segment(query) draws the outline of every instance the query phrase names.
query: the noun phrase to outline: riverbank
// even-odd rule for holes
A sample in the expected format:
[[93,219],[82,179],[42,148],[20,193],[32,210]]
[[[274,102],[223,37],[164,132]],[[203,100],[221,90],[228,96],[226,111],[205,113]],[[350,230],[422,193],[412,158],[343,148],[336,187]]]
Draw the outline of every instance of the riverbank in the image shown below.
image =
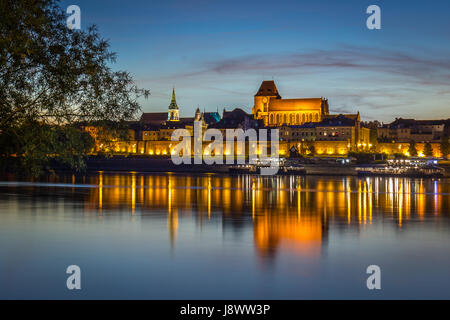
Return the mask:
[[[86,172],[110,171],[125,172],[136,171],[134,172],[161,173],[167,172],[192,174],[199,173],[210,173],[231,174],[229,165],[224,164],[220,165],[217,164],[211,165],[204,164],[176,165],[172,162],[170,157],[161,158],[163,157],[117,156],[109,158],[105,157],[91,156],[86,158]],[[299,162],[295,165],[305,168],[299,172],[299,175],[334,176],[354,176],[358,175],[356,168],[365,166],[370,167],[371,165],[348,163],[342,164],[341,162],[323,161],[312,163],[305,163]],[[16,172],[22,172],[17,168],[20,168],[16,159],[12,159],[1,168],[1,173]],[[51,161],[50,168],[57,172],[74,172],[69,167],[56,161]],[[444,177],[450,177],[450,161],[443,161],[437,165],[444,169]]]
[[[128,171],[151,172],[165,172],[188,173],[229,173],[229,166],[224,164],[222,165],[208,165],[204,164],[190,165],[183,164],[179,165],[175,165],[170,158],[128,157],[101,158],[93,157],[87,159],[86,163],[88,171]],[[357,165],[351,164],[338,164],[324,163],[322,164],[302,164],[305,170],[303,174],[310,175],[357,176],[356,169]],[[445,177],[450,177],[450,165],[444,165],[445,171]]]
[[228,173],[228,165],[208,165],[204,164],[194,165],[188,165],[184,164],[176,165],[172,162],[170,158],[154,158],[144,157],[140,158],[136,157],[115,157],[111,158],[88,158],[86,161],[87,171],[128,171],[151,172],[168,172],[191,173]]
[[[128,171],[151,172],[167,172],[190,173],[229,173],[229,165],[223,164],[208,165],[204,164],[188,165],[184,164],[176,165],[169,159],[153,158],[144,157],[140,158],[134,157],[114,157],[112,158],[89,158],[86,162],[88,171]],[[356,175],[355,166],[353,165],[327,164],[304,164],[305,174],[312,175]]]

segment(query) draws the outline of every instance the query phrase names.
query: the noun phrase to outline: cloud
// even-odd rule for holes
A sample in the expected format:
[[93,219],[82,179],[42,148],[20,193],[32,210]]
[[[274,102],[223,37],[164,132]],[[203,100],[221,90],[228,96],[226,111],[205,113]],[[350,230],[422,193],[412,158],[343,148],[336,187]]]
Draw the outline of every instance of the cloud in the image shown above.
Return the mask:
[[240,99],[251,108],[252,96],[261,80],[267,79],[267,75],[274,75],[283,97],[323,96],[329,98],[331,110],[338,112],[352,112],[361,111],[362,117],[384,119],[404,114],[428,116],[426,112],[435,112],[440,115],[444,114],[450,90],[450,55],[444,52],[437,54],[431,52],[407,49],[403,51],[370,47],[346,46],[342,45],[335,48],[292,53],[246,55],[232,58],[210,59],[199,61],[188,61],[183,66],[184,71],[153,78],[141,79],[144,83],[176,83],[186,87],[195,89],[189,93],[197,96],[214,95],[211,91],[222,92],[217,103],[226,105],[229,101],[221,99]]
[[344,46],[333,49],[281,54],[249,55],[226,59],[214,59],[188,62],[185,68],[189,70],[150,79],[142,79],[142,81],[195,79],[197,81],[225,81],[233,77],[275,75],[280,78],[314,75],[321,75],[323,79],[343,81],[350,84],[356,80],[362,85],[359,81],[363,79],[367,83],[389,84],[399,86],[413,86],[421,90],[425,87],[433,87],[442,86],[441,91],[447,92],[450,88],[450,54],[444,53],[439,56],[422,53],[406,52],[370,47]]
[[215,61],[205,62],[201,73],[234,74],[253,72],[275,72],[279,74],[306,73],[315,73],[319,72],[332,73],[338,71],[358,72],[384,74],[393,77],[404,77],[413,82],[424,85],[441,85],[448,86],[450,78],[450,55],[446,54],[441,57],[429,57],[385,49],[364,47],[347,46],[332,50],[319,50],[308,52],[265,55],[252,55]]

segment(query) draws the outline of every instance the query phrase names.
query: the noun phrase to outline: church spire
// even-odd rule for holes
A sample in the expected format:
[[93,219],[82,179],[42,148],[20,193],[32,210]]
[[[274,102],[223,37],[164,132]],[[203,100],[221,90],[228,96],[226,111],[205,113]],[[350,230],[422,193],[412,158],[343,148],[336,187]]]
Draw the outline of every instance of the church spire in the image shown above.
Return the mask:
[[176,101],[175,91],[173,87],[171,102],[169,106],[169,109],[179,109],[177,104]]
[[179,108],[176,101],[175,91],[173,87],[171,102],[168,108],[168,120],[171,121],[178,121],[179,119]]

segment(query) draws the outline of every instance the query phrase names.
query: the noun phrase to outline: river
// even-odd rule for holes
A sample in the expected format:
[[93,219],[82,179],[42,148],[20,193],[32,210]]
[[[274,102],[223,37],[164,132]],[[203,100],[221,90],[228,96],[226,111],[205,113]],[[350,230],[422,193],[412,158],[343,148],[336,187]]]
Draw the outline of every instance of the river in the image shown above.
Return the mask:
[[[32,182],[19,180],[10,175],[0,182],[0,299],[320,299],[367,299],[450,298],[450,179],[370,178],[314,176],[231,176],[216,174],[203,175],[120,173],[99,172],[87,175],[59,175]],[[68,290],[66,268],[75,264],[81,269],[81,290]],[[366,268],[376,264],[381,270],[381,290],[368,290]]]

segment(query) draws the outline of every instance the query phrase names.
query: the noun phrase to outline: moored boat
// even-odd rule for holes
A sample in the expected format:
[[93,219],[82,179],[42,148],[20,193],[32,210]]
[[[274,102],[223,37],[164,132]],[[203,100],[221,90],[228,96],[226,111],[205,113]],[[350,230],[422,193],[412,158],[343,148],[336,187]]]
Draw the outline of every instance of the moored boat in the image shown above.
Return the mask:
[[422,166],[418,167],[408,166],[372,166],[370,167],[359,167],[355,168],[359,176],[392,176],[415,177],[440,177],[444,176],[444,169],[436,166]]
[[284,166],[279,168],[278,174],[283,175],[302,175],[306,174],[306,171],[304,167],[294,166]]
[[[261,174],[261,169],[267,166],[248,164],[243,164],[241,165],[234,165],[229,167],[229,173],[232,174]],[[304,167],[296,166],[280,166],[277,173],[275,174],[282,175],[302,175],[306,174],[306,171]]]

